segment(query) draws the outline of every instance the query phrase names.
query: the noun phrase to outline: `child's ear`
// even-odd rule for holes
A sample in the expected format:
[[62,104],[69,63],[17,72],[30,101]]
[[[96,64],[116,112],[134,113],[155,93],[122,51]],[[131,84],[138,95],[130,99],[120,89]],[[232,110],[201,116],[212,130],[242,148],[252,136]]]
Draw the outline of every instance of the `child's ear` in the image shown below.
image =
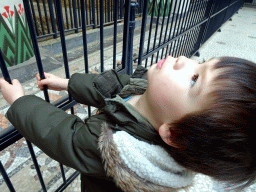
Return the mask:
[[165,143],[173,147],[174,147],[178,148],[177,147],[171,140],[170,135],[171,137],[170,125],[166,124],[163,124],[160,126],[158,131],[160,136]]

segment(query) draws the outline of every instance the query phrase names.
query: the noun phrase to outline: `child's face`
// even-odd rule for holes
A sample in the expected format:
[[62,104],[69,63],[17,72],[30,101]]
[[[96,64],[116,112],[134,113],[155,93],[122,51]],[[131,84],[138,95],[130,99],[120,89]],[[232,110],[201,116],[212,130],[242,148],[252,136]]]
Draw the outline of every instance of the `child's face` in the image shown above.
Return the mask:
[[202,64],[182,56],[178,58],[174,58],[170,56],[165,59],[160,61],[156,64],[152,65],[148,72],[148,87],[146,92],[148,101],[152,110],[154,111],[159,124],[164,123],[170,123],[174,120],[176,120],[184,116],[185,114],[203,109],[204,104],[206,104],[206,100],[205,96],[209,89],[208,85],[214,76],[215,72],[211,70],[213,66],[217,61],[217,59],[212,59]]

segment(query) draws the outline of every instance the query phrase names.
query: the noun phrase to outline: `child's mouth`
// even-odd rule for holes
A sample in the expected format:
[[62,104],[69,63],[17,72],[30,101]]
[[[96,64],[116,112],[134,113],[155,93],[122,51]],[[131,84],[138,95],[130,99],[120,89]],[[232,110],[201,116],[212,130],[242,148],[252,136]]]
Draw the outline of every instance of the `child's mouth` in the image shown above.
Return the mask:
[[161,69],[161,68],[164,63],[166,59],[161,59],[157,64],[157,68],[160,69]]

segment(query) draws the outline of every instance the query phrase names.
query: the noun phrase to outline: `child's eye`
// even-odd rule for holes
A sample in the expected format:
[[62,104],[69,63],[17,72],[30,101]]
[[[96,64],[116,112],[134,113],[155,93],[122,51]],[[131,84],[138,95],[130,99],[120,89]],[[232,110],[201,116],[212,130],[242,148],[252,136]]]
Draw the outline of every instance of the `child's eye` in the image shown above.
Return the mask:
[[192,76],[191,81],[191,87],[193,87],[197,80],[199,76],[200,75],[196,74]]

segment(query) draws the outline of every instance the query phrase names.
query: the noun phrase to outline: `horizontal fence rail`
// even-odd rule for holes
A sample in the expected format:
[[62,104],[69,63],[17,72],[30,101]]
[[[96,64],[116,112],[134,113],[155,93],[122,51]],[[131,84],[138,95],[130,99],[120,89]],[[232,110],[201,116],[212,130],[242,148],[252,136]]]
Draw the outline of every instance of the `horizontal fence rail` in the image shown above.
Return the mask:
[[[200,47],[227,21],[242,7],[244,2],[241,0],[225,0],[221,1],[215,0],[145,0],[138,1],[126,0],[37,0],[23,0],[36,60],[38,69],[41,79],[45,79],[44,74],[44,68],[37,42],[38,38],[49,36],[60,37],[63,59],[63,66],[66,78],[70,78],[70,73],[65,33],[72,30],[77,32],[80,28],[82,33],[84,64],[84,72],[89,74],[89,67],[87,43],[87,27],[92,26],[93,28],[98,27],[100,31],[99,45],[100,53],[100,72],[104,71],[105,62],[104,57],[105,53],[104,40],[104,27],[106,23],[110,23],[113,30],[113,64],[112,68],[117,70],[120,73],[132,73],[134,63],[148,67],[169,55],[176,57],[183,55],[189,57],[197,54]],[[0,152],[23,137],[11,126],[0,132]],[[117,54],[117,25],[120,19],[123,19],[123,25],[122,58],[121,67],[117,69],[116,56]],[[77,103],[68,95],[52,103],[55,106],[65,111],[70,109],[72,114],[74,114],[74,107]],[[42,187],[41,191],[47,191],[48,189],[43,178],[32,146],[30,142],[26,141]],[[56,191],[62,191],[80,174],[77,171],[66,179],[64,167],[60,163],[60,167],[63,183]],[[5,80],[11,83],[11,79],[0,49],[0,66]],[[0,160],[0,171],[10,191],[16,191],[14,187]],[[140,28],[139,41],[134,41],[134,29]],[[48,89],[44,87],[43,92],[46,101],[50,103]],[[133,50],[137,45],[139,48],[138,54],[134,55]],[[141,17],[140,27],[137,24],[136,15]],[[88,116],[91,116],[91,107],[88,107]]]

